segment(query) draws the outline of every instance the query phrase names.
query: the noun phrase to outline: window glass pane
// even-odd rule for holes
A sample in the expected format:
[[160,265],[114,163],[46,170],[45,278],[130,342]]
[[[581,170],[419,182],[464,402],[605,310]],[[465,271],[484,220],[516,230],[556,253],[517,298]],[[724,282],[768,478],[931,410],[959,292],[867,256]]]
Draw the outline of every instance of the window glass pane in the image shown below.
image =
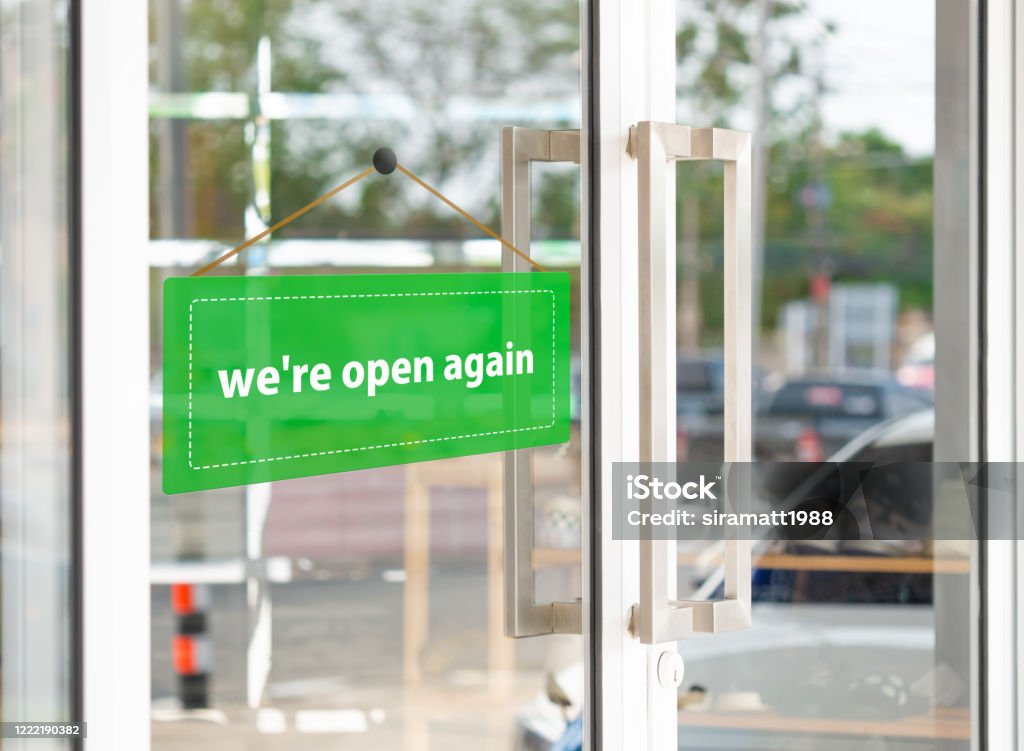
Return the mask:
[[[389,145],[404,165],[496,232],[500,228],[501,127],[576,128],[580,122],[578,1],[574,0],[433,3],[416,0],[267,2],[258,11],[237,0],[164,0],[151,3],[153,287],[153,745],[156,750],[216,748],[227,742],[270,749],[549,748],[581,710],[583,645],[579,635],[510,640],[503,633],[501,527],[503,455],[493,454],[169,497],[160,492],[161,280],[183,274],[300,208],[365,168],[376,148]],[[397,173],[365,179],[282,229],[215,273],[325,274],[499,271],[503,249],[412,181]],[[536,602],[580,598],[581,470],[579,167],[571,163],[534,165],[531,253],[548,268],[571,275],[573,407],[570,442],[533,450]],[[172,648],[185,627],[198,627],[210,651],[201,671],[185,676]],[[200,597],[203,617],[186,625],[170,607],[179,591]],[[193,724],[195,716],[210,716],[223,724]]]
[[230,120],[212,120],[158,119],[150,123],[150,188],[153,198],[150,208],[150,233],[152,238],[173,240],[202,238],[227,244],[244,232],[245,207],[252,190],[252,172],[244,122]]
[[[0,713],[5,721],[71,721],[71,516],[68,292],[69,243],[68,20],[67,3],[50,0],[24,0],[0,4],[0,315],[0,647]],[[62,748],[63,742],[41,740],[39,748]]]
[[[841,452],[858,462],[930,461],[934,439],[933,390],[944,374],[935,372],[934,311],[944,298],[933,286],[933,205],[937,91],[949,83],[936,79],[936,5],[928,0],[897,3],[759,2],[702,3],[680,0],[677,50],[680,121],[701,127],[713,124],[754,131],[754,234],[756,371],[754,380],[755,456],[760,461],[826,461]],[[752,629],[679,642],[687,670],[679,695],[679,748],[812,749],[968,748],[971,725],[969,627],[971,561],[966,543],[892,544],[874,541],[755,542]],[[721,360],[722,301],[721,173],[698,163],[678,167],[679,350],[685,362]],[[679,456],[691,460],[721,460],[723,428],[720,395],[696,398],[689,366],[680,369]],[[721,596],[720,551],[690,544],[680,548],[680,597]],[[963,195],[975,189],[965,171],[954,176]]]

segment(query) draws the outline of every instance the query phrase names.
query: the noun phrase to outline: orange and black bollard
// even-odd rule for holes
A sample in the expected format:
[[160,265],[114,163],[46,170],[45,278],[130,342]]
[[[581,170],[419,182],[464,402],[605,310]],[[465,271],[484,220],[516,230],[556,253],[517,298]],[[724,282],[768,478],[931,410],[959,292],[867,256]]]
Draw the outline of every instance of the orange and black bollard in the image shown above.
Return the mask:
[[207,634],[207,611],[209,604],[209,586],[204,584],[193,584],[179,583],[171,585],[171,605],[177,621],[176,630],[172,643],[172,656],[174,668],[178,677],[179,697],[183,709],[209,708],[209,683],[212,666],[212,647]]

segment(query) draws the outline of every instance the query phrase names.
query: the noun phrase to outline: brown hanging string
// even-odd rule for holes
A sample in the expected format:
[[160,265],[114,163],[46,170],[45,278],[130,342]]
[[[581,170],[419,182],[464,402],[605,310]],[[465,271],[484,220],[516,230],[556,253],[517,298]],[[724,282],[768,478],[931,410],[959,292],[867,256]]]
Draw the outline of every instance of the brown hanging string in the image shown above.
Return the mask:
[[545,269],[519,249],[503,238],[398,162],[393,152],[389,149],[379,149],[373,156],[373,166],[364,170],[283,219],[197,270],[190,276],[202,276],[220,264],[245,250],[274,232],[280,229],[337,194],[368,176],[375,171],[385,175],[391,174],[396,168],[414,182],[440,200],[468,221],[516,254],[540,272]]

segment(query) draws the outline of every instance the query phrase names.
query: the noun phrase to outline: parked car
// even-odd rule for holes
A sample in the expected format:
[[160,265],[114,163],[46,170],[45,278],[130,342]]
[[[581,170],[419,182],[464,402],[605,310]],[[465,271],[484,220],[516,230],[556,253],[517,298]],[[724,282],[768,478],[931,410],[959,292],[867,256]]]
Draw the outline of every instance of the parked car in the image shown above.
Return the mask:
[[904,462],[927,462],[932,460],[934,437],[935,416],[934,409],[930,407],[886,421],[859,435],[829,458],[829,462],[864,462],[881,463]]
[[[961,705],[966,698],[967,679],[945,663],[938,668],[934,629],[933,574],[904,571],[877,572],[760,568],[755,553],[752,590],[753,628],[715,636],[714,642],[693,640],[679,643],[686,662],[686,692],[698,687],[711,704],[741,696],[765,710],[788,716],[819,718],[891,719],[925,712],[931,704]],[[928,463],[934,452],[934,410],[927,408],[873,425],[815,466],[822,475],[844,463]],[[831,552],[842,555],[895,556],[912,554],[890,541],[857,542],[839,542]],[[915,510],[923,535],[927,533],[933,498],[925,492]],[[786,552],[821,556],[829,553],[823,547],[800,548],[808,543],[789,543]],[[701,747],[715,736],[692,728],[692,747]],[[755,747],[752,735],[733,738],[737,748]]]
[[[705,356],[680,358],[677,363],[677,461],[721,461],[723,448],[724,376],[724,361],[720,353]],[[752,376],[752,401],[754,409],[758,408],[765,392],[764,384],[767,372],[755,366]]]
[[762,461],[787,461],[820,462],[875,426],[888,420],[915,413],[933,406],[931,392],[906,387],[889,378],[845,377],[803,378],[787,382],[766,400],[765,407],[757,416],[755,431],[755,456]]
[[[678,642],[686,669],[679,695],[681,726],[680,749],[720,747],[764,749],[763,731],[686,722],[691,712],[700,718],[709,712],[773,713],[782,717],[810,719],[821,723],[823,734],[834,720],[889,721],[926,712],[933,706],[962,706],[968,695],[968,680],[947,663],[938,663],[932,574],[795,570],[759,567],[757,552],[753,558],[752,627]],[[934,442],[934,410],[926,408],[872,425],[816,466],[820,469],[842,462],[929,462]],[[706,580],[694,582],[690,596],[722,597],[722,569],[716,566]],[[791,737],[779,736],[778,747],[796,747],[810,737],[795,728]],[[834,550],[845,555],[880,555],[884,551],[863,546]],[[914,740],[888,739],[878,748],[907,749],[919,747]],[[532,705],[520,715],[520,726],[530,717],[545,715]],[[562,706],[551,698],[548,713],[553,714]],[[823,549],[804,551],[820,557]]]
[[935,337],[933,332],[923,336],[911,345],[896,375],[897,380],[905,386],[933,391],[935,384]]
[[[934,410],[926,409],[873,426],[821,463],[782,463],[765,467],[764,489],[777,509],[807,508],[809,504],[823,510],[831,503],[848,496],[842,490],[844,470],[874,465],[885,471],[884,481],[860,485],[855,511],[848,507],[838,514],[826,541],[810,540],[787,543],[790,552],[818,554],[877,555],[911,554],[926,549],[925,539],[930,535],[933,507],[931,462],[934,438]],[[800,580],[798,597],[801,602],[931,603],[931,574],[859,574],[824,571],[804,573]],[[792,600],[796,571],[756,571],[754,578],[754,600],[775,601],[781,591],[784,602]],[[858,470],[851,474],[864,478]]]

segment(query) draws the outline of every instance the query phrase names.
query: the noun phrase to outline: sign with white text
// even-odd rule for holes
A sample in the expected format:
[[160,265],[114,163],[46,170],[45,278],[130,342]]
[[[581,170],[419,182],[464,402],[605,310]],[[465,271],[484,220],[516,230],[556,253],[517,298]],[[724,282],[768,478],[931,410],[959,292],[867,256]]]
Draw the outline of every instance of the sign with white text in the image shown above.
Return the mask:
[[205,277],[168,279],[164,286],[164,402],[163,481],[165,493],[176,493],[560,443],[569,439],[570,331],[569,277],[563,273],[469,273],[321,276]]

